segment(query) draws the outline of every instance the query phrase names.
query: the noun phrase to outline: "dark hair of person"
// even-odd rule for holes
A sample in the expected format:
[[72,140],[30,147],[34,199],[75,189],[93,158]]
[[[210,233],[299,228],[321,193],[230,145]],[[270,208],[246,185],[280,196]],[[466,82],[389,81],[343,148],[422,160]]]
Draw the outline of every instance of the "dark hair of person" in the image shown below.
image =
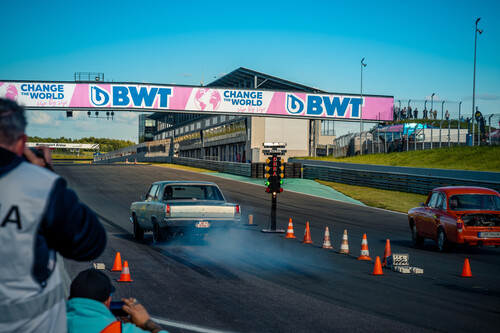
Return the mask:
[[6,99],[0,98],[0,144],[10,145],[14,144],[19,137],[24,134],[27,123],[24,112],[24,108],[20,106],[14,101]]

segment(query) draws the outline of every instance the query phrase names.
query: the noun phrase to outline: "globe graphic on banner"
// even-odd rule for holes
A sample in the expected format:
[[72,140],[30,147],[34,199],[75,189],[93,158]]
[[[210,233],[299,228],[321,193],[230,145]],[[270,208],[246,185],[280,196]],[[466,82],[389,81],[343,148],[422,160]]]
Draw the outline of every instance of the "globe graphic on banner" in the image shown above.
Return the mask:
[[17,101],[18,96],[18,92],[16,87],[14,84],[0,83],[0,97],[4,97],[11,100],[16,101]]
[[196,107],[200,110],[205,111],[215,111],[219,108],[221,101],[221,97],[218,91],[211,89],[204,88],[198,90],[194,98]]

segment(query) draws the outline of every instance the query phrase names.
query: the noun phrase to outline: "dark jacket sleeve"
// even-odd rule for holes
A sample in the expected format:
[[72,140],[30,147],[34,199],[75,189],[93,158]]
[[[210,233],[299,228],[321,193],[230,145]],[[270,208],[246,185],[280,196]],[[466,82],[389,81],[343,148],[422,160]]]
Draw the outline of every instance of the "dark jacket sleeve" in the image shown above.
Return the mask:
[[82,261],[94,259],[102,253],[106,245],[106,231],[99,221],[95,213],[88,207],[84,204],[80,202],[75,192],[66,187],[66,182],[63,178],[59,178],[56,182],[52,191],[43,221],[41,227],[41,231],[46,240],[48,247],[54,249],[67,258]]

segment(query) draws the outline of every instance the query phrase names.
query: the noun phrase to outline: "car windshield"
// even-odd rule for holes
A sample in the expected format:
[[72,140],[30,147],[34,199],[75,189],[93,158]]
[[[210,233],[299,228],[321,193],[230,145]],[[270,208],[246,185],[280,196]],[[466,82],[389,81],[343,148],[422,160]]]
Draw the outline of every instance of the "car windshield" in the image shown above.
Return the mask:
[[204,185],[171,185],[165,187],[163,198],[164,201],[171,200],[190,200],[194,199],[199,200],[217,200],[222,201],[224,200],[220,191],[216,186]]
[[496,211],[500,211],[500,197],[495,195],[477,194],[463,194],[459,195],[455,195],[451,196],[449,202],[450,210],[455,211],[480,210]]

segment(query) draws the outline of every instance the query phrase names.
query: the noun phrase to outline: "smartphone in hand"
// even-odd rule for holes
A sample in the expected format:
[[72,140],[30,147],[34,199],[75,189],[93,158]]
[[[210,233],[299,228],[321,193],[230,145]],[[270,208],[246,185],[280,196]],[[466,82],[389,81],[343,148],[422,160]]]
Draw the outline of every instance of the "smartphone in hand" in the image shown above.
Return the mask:
[[114,316],[119,317],[128,316],[128,315],[122,308],[125,303],[122,301],[111,301],[110,306],[110,310]]

